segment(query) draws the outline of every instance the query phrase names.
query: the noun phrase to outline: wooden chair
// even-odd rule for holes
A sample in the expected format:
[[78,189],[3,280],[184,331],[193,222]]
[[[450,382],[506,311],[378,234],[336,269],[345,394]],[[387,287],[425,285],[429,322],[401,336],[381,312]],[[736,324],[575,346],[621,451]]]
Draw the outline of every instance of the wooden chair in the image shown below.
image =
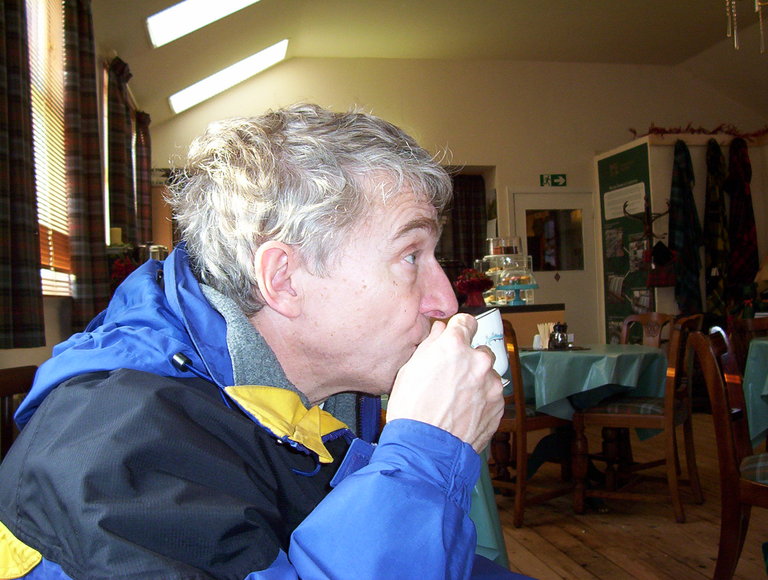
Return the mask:
[[17,435],[18,431],[13,419],[13,415],[23,395],[30,391],[37,367],[32,365],[0,369],[0,460],[4,457]]
[[[671,500],[676,520],[684,523],[685,516],[679,487],[681,483],[689,483],[695,502],[704,502],[696,463],[692,424],[691,387],[688,378],[689,359],[686,355],[685,345],[690,332],[700,329],[703,316],[699,314],[679,319],[674,322],[670,338],[669,359],[664,396],[659,398],[617,395],[594,407],[576,412],[573,419],[575,434],[574,472],[575,480],[574,505],[576,513],[583,513],[587,496],[628,500],[658,501],[661,496]],[[664,458],[642,463],[627,462],[619,465],[620,472],[616,474],[615,481],[627,481],[617,488],[598,489],[586,489],[586,480],[588,460],[588,444],[585,432],[587,424],[607,428],[643,428],[660,430],[664,441]],[[649,477],[640,478],[638,472],[661,465],[665,465],[665,479],[668,487],[667,494],[634,492],[629,490],[638,482]],[[688,479],[682,481],[677,441],[677,427],[682,427]],[[608,469],[614,467],[609,462]]]
[[620,344],[630,344],[630,339],[632,335],[633,327],[640,325],[642,329],[642,344],[648,346],[662,348],[666,341],[663,337],[666,326],[672,324],[675,318],[672,314],[653,312],[629,315],[623,320],[620,339]]
[[[622,322],[620,344],[638,343],[635,339],[637,334],[636,328],[640,327],[642,339],[639,343],[648,346],[668,350],[668,329],[676,317],[670,314],[653,312],[629,315]],[[628,428],[604,428],[603,433],[606,446],[615,448],[616,452],[612,454],[613,457],[631,460],[632,454],[630,433]],[[608,472],[608,482],[609,487],[615,487],[615,482],[612,478],[614,473],[612,465]],[[603,460],[610,463],[611,456],[603,456]]]
[[745,319],[734,319],[729,337],[730,342],[734,353],[740,374],[743,376],[746,364],[750,341],[756,337],[763,337],[768,336],[768,316],[763,318]]
[[[526,506],[543,502],[572,492],[572,484],[568,482],[562,485],[546,489],[529,485],[527,469],[528,457],[528,440],[527,436],[529,432],[565,427],[570,428],[570,421],[541,413],[537,413],[532,405],[526,404],[519,353],[518,344],[513,326],[508,320],[503,320],[505,338],[509,359],[512,394],[505,397],[505,411],[491,445],[491,453],[495,466],[492,481],[494,488],[514,491],[514,502],[513,523],[516,528],[523,524],[524,510]],[[570,460],[567,456],[561,464],[564,479],[570,479]],[[510,435],[514,453],[510,453]],[[514,477],[509,471],[514,467]]]
[[743,547],[749,524],[752,505],[768,509],[768,478],[765,467],[768,463],[768,453],[755,454],[750,440],[744,395],[740,375],[734,363],[732,350],[725,332],[720,327],[712,327],[709,337],[697,331],[689,337],[690,348],[694,351],[700,363],[710,398],[720,473],[721,503],[721,521],[717,561],[713,578],[727,580],[733,577]]

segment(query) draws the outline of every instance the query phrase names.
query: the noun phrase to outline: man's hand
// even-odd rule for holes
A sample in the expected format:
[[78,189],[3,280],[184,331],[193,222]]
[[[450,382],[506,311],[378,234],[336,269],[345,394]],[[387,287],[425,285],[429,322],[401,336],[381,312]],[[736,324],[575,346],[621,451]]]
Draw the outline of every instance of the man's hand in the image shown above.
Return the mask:
[[478,453],[484,448],[497,429],[504,407],[501,379],[493,369],[494,355],[486,345],[474,349],[469,346],[477,326],[475,319],[468,314],[458,314],[445,323],[435,322],[428,337],[420,344],[409,361],[398,372],[387,406],[387,420],[406,418],[420,421],[444,429],[472,446]]

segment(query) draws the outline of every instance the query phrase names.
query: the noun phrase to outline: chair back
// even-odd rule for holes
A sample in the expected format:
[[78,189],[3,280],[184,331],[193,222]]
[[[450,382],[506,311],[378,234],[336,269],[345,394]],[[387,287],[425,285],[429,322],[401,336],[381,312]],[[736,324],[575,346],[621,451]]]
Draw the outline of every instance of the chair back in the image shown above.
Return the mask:
[[723,328],[718,326],[714,326],[709,329],[709,338],[713,345],[713,349],[718,359],[718,363],[722,371],[726,376],[733,375],[732,380],[738,380],[740,384],[742,376],[739,368],[736,353],[731,340]]
[[13,419],[13,415],[22,398],[31,388],[37,368],[35,365],[0,369],[0,460],[4,457],[17,435],[18,431]]
[[629,344],[632,337],[632,330],[634,326],[639,324],[642,328],[642,343],[643,345],[661,348],[663,341],[663,333],[666,326],[674,321],[675,317],[669,314],[654,312],[635,314],[628,316],[623,320],[620,339],[620,344]]
[[750,343],[753,338],[768,336],[768,316],[763,318],[745,319],[733,319],[731,327],[731,332],[729,337],[734,352],[740,373],[744,374]]
[[519,352],[519,348],[514,328],[510,321],[506,319],[502,319],[505,343],[509,360],[510,383],[512,387],[512,391],[509,395],[505,395],[505,404],[509,405],[513,404],[518,413],[523,417],[525,416],[525,405],[526,403],[522,375],[522,369]]
[[743,459],[753,453],[749,432],[745,400],[742,388],[741,377],[735,367],[728,337],[720,327],[713,327],[708,336],[700,332],[693,332],[689,338],[689,348],[693,350],[699,362],[709,394],[715,433],[722,489],[736,489],[740,478],[740,466]]
[[670,334],[668,354],[668,362],[665,395],[665,411],[679,420],[686,418],[692,412],[692,405],[691,401],[692,393],[691,378],[693,366],[693,354],[686,349],[688,338],[692,332],[701,330],[703,319],[703,314],[695,314],[674,320]]

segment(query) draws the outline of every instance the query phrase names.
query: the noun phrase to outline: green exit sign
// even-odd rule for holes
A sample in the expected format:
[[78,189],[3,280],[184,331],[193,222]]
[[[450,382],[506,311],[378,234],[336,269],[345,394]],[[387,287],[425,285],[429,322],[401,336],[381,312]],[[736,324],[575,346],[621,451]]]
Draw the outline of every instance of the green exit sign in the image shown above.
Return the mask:
[[566,174],[540,174],[540,186],[545,187],[563,187],[567,185],[567,178]]

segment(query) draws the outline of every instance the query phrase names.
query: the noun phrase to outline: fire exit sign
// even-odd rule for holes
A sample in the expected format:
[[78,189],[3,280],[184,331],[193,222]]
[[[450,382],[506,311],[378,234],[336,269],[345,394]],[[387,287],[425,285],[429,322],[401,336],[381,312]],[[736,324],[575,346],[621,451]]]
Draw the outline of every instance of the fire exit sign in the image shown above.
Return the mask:
[[567,185],[567,178],[566,174],[540,174],[540,186],[544,187],[548,186],[553,187],[562,187]]

